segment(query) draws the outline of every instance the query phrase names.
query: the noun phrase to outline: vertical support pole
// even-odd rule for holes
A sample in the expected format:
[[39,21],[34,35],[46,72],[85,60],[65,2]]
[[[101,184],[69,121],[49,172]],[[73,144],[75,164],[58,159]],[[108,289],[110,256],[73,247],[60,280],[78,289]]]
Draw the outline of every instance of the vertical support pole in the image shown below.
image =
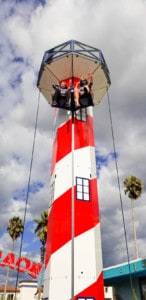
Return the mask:
[[74,213],[75,209],[74,200],[75,196],[74,198],[74,109],[72,112],[72,194],[71,213],[71,232],[72,236],[71,249],[71,299],[74,300],[74,236],[75,226]]

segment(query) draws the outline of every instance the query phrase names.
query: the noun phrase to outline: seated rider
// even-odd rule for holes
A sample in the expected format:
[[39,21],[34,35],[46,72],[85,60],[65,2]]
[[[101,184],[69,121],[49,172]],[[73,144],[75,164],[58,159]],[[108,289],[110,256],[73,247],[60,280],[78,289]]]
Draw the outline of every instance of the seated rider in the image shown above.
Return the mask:
[[80,80],[81,81],[77,82],[74,92],[75,103],[76,107],[80,107],[79,99],[82,97],[86,96],[90,96],[88,95],[91,94],[91,90],[93,83],[93,75],[90,74],[88,79],[86,79],[86,78],[82,76],[81,75]]
[[52,85],[55,90],[55,92],[53,96],[53,105],[57,105],[60,98],[68,100],[69,96],[68,91],[69,90],[65,81],[63,81],[59,84],[61,85]]

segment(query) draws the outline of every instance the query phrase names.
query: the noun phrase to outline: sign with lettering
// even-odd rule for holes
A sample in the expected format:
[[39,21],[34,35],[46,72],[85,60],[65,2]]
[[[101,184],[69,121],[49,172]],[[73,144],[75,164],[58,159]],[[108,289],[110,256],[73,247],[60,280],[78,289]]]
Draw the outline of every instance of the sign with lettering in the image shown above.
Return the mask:
[[0,250],[0,267],[3,267],[7,266],[11,269],[16,269],[20,272],[22,273],[27,272],[29,276],[30,276],[33,278],[37,278],[42,268],[42,265],[43,264],[32,261],[26,257],[19,257],[17,258],[14,253],[7,253],[6,256],[2,250]]

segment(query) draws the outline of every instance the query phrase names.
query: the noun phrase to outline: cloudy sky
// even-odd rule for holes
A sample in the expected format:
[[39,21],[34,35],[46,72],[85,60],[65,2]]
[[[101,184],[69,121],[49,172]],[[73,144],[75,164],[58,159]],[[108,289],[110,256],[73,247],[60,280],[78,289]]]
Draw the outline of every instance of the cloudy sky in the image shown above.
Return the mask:
[[[115,145],[118,159],[117,160],[120,185],[128,243],[130,259],[135,258],[132,230],[130,200],[124,195],[123,180],[131,175],[135,175],[141,179],[146,187],[146,170],[145,166],[146,156],[146,141],[145,137],[146,125],[145,115],[146,111],[146,82],[145,78],[146,62],[146,39],[145,35],[146,21],[146,0],[140,0],[79,0],[47,0],[23,0],[0,0],[0,70],[1,74],[0,87],[0,222],[0,249],[9,252],[11,241],[6,231],[8,220],[15,215],[19,215],[23,220],[34,136],[34,130],[38,99],[39,93],[36,87],[38,73],[44,52],[49,49],[70,39],[74,39],[94,47],[101,49],[110,70],[112,84],[109,90],[109,96]],[[99,200],[100,204],[103,260],[104,267],[127,261],[126,247],[124,233],[119,189],[115,162],[112,155],[113,149],[113,142],[109,112],[109,107],[107,95],[100,104],[94,108]],[[34,226],[33,220],[39,217],[41,212],[48,209],[51,151],[53,135],[53,111],[45,99],[41,96],[31,176],[25,228],[23,240],[23,253],[30,258],[38,259],[39,255],[40,244],[33,234]],[[135,212],[139,253],[139,257],[145,257],[145,248],[146,238],[145,234],[146,220],[145,188],[141,198],[135,202]],[[4,282],[4,270],[0,271],[0,285]],[[19,240],[14,251],[18,252]]]

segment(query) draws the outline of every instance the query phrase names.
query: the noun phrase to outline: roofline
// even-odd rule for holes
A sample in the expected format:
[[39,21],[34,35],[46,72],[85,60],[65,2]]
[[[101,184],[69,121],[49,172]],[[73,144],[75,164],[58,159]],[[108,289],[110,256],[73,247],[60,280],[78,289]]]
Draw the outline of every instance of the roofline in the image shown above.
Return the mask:
[[42,62],[44,64],[48,63],[65,56],[68,54],[74,54],[86,57],[86,58],[101,62],[105,65],[105,61],[101,50],[97,48],[90,46],[84,43],[82,43],[76,40],[69,40],[52,48],[46,51],[45,51]]
[[[119,264],[107,267],[103,269],[104,271],[115,268],[124,266],[128,264],[128,263],[129,262],[126,262]],[[143,260],[145,259],[139,258],[135,260],[131,260],[129,263],[132,264],[130,263],[135,263],[139,261]]]

